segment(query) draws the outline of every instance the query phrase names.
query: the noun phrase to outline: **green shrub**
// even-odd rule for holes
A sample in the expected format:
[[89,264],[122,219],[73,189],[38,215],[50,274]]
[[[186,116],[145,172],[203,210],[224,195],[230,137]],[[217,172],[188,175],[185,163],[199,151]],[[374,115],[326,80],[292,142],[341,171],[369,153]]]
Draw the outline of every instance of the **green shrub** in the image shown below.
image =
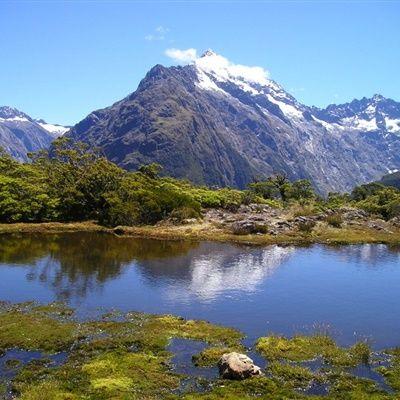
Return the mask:
[[379,215],[385,219],[389,219],[394,217],[400,215],[400,191],[397,189],[389,187],[382,187],[371,195],[367,197],[363,200],[356,202],[356,206],[372,214]]
[[316,225],[316,222],[314,221],[308,220],[310,221],[305,221],[299,222],[298,226],[298,230],[306,234],[311,234],[313,230]]
[[191,207],[184,206],[175,209],[170,213],[169,217],[179,222],[181,222],[187,219],[195,219],[199,218],[201,214],[200,213],[198,209],[195,209]]
[[336,228],[340,228],[341,227],[343,223],[343,219],[341,215],[337,213],[333,214],[332,214],[326,217],[326,221],[328,224],[329,225]]
[[323,201],[324,206],[330,209],[337,209],[349,203],[350,199],[350,198],[349,194],[343,194],[336,192],[329,192],[326,201]]
[[318,209],[317,211],[314,204],[302,205],[298,203],[294,203],[291,207],[291,210],[294,217],[307,216],[315,215],[315,213],[319,211]]
[[120,225],[129,226],[133,226],[138,223],[139,219],[139,212],[138,203],[134,201],[124,201],[115,193],[110,193],[105,196],[105,205],[99,215],[99,222],[104,225],[114,227]]

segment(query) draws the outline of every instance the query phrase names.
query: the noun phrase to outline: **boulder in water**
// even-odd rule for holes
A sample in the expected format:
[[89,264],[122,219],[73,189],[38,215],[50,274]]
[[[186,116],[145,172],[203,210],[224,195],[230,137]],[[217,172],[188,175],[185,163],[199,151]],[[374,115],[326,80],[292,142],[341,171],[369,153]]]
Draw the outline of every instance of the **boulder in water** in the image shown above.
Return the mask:
[[219,373],[221,377],[225,379],[238,380],[242,380],[248,378],[252,376],[262,375],[261,368],[255,365],[252,359],[247,356],[247,355],[234,352],[223,354],[218,363]]

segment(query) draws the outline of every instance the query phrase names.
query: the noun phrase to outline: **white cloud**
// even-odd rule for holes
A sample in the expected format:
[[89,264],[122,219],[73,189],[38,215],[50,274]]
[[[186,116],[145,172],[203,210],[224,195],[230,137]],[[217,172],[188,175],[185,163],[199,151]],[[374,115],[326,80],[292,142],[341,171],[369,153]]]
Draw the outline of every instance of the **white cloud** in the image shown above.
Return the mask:
[[145,40],[150,41],[160,41],[165,40],[166,36],[166,35],[169,31],[169,29],[165,27],[161,26],[157,26],[159,27],[155,28],[154,32],[145,36]]
[[206,72],[210,72],[216,74],[224,79],[228,79],[232,77],[245,79],[246,81],[255,83],[266,84],[268,79],[269,73],[264,68],[257,66],[247,66],[239,64],[235,64],[226,58],[211,51],[206,52],[207,56],[198,58],[196,61],[196,65]]
[[223,80],[227,80],[232,78],[237,79],[242,79],[247,81],[264,85],[268,84],[269,72],[263,68],[258,66],[247,66],[234,63],[222,56],[217,54],[210,50],[207,51],[203,56],[199,57],[196,49],[192,48],[184,50],[173,48],[165,50],[165,54],[176,62],[185,64],[189,63],[193,63],[201,70],[207,73],[211,73],[217,76]]
[[193,48],[185,49],[187,50],[182,50],[174,48],[170,48],[165,51],[165,54],[170,58],[179,63],[189,63],[194,61],[198,58],[197,54],[197,50]]

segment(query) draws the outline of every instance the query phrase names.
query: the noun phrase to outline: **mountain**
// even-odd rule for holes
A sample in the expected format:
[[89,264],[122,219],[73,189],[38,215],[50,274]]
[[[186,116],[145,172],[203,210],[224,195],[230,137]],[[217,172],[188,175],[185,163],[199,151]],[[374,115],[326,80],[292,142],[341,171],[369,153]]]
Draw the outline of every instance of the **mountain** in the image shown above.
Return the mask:
[[12,107],[4,106],[0,108],[0,147],[15,158],[21,161],[28,161],[27,153],[37,151],[49,147],[52,141],[57,137],[65,133],[70,128],[57,125],[49,124],[42,120],[35,120],[26,114]]
[[63,135],[71,128],[68,126],[63,126],[61,125],[48,123],[42,119],[38,119],[34,121],[40,125],[40,126],[51,134],[55,137],[58,137]]
[[400,189],[400,171],[395,171],[391,173],[383,176],[378,182],[386,186],[390,186]]
[[289,179],[310,178],[321,193],[350,190],[355,185],[377,179],[389,171],[400,167],[400,104],[377,95],[370,99],[364,99],[341,105],[331,105],[324,109],[303,105],[276,83],[269,79],[262,68],[237,65],[208,50],[203,56],[186,66],[165,67],[158,64],[150,70],[134,92],[111,106],[91,113],[66,134],[73,139],[102,148],[108,158],[123,167],[133,170],[143,163],[157,162],[163,166],[166,174],[191,180],[200,184],[245,187],[251,180],[285,172]]

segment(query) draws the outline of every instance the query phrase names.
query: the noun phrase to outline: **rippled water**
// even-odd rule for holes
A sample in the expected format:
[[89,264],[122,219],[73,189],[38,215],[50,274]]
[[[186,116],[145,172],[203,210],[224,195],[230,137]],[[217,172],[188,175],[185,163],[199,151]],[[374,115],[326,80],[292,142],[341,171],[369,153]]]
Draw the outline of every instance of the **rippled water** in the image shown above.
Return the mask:
[[247,334],[249,343],[257,337],[270,332],[287,334],[311,332],[315,329],[328,329],[341,344],[350,344],[359,338],[371,337],[376,348],[400,345],[400,249],[379,245],[288,247],[277,246],[255,247],[205,242],[197,243],[157,241],[117,237],[90,233],[71,233],[52,235],[0,235],[0,299],[16,302],[35,300],[42,302],[62,300],[77,308],[81,315],[98,312],[98,308],[107,309],[135,310],[158,313],[173,313],[189,318],[198,318],[239,328]]

